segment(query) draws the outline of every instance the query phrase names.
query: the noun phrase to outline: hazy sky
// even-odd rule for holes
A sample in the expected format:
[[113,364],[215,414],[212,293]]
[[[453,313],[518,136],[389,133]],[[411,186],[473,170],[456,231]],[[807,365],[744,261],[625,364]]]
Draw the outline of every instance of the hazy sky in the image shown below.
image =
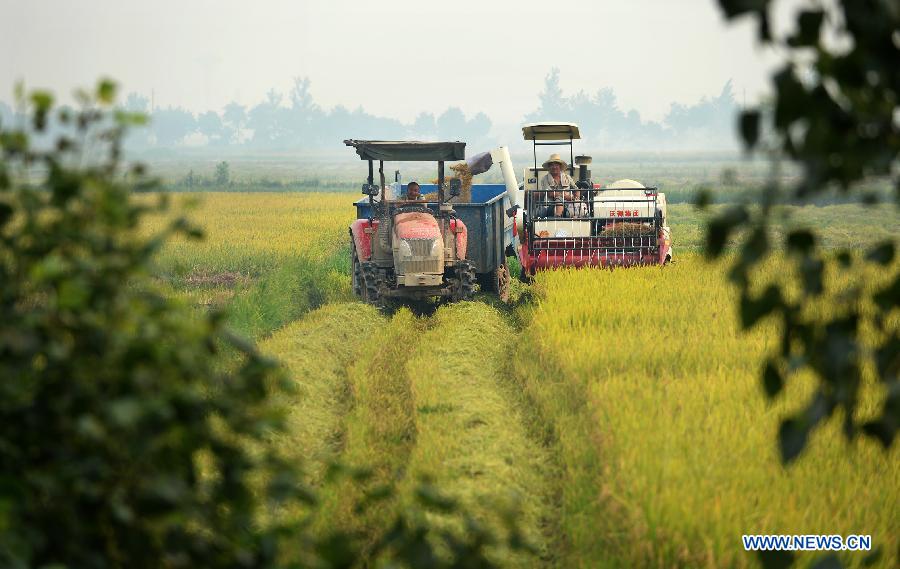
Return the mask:
[[101,74],[118,79],[126,92],[155,93],[156,106],[177,105],[194,110],[219,109],[232,99],[248,105],[260,101],[271,87],[287,92],[294,76],[309,76],[316,101],[327,109],[338,104],[408,121],[421,110],[438,113],[454,104],[469,114],[484,111],[497,122],[517,122],[536,106],[545,75],[554,66],[561,70],[561,85],[566,93],[614,87],[622,109],[637,109],[645,118],[660,119],[673,101],[688,103],[716,94],[732,78],[737,99],[751,101],[763,92],[773,57],[756,47],[750,22],[727,26],[714,0],[528,1],[457,0],[445,2],[402,0],[363,1],[211,0],[0,0],[0,99],[10,100],[14,83],[22,78],[28,87],[48,87],[65,94],[77,86],[92,85]]

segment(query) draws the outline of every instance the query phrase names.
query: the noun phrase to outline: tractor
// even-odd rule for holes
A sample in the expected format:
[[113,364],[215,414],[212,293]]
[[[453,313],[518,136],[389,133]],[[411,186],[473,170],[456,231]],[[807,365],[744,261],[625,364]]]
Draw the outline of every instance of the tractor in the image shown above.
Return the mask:
[[[568,267],[607,267],[664,264],[672,260],[672,252],[665,194],[633,180],[620,180],[605,186],[592,182],[589,167],[592,161],[590,156],[574,156],[573,141],[581,138],[577,124],[562,122],[546,122],[523,125],[523,138],[533,142],[534,165],[524,169],[523,197],[519,192],[511,212],[516,218],[516,232],[519,238],[518,256],[521,268],[520,278],[527,283],[538,270]],[[548,170],[539,166],[537,146],[569,146],[568,173],[578,186],[561,199],[560,192],[540,188],[540,179]]]
[[[475,263],[467,259],[467,228],[448,200],[460,194],[461,185],[458,179],[445,183],[444,162],[465,159],[465,142],[424,142],[400,141],[345,140],[346,145],[354,148],[359,157],[368,163],[368,176],[361,192],[368,197],[367,207],[358,207],[358,211],[365,214],[352,223],[349,230],[352,265],[352,287],[355,294],[366,302],[381,306],[391,299],[421,299],[436,297],[452,301],[468,300],[474,295],[477,280]],[[384,170],[384,161],[428,161],[437,163],[437,203],[433,204],[388,193]],[[379,184],[374,181],[374,164],[378,161]]]

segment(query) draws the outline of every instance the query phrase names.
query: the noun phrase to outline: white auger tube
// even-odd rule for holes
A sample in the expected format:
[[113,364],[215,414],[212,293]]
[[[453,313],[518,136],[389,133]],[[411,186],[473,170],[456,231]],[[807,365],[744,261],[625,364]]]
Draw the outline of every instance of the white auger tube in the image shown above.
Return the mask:
[[523,218],[522,203],[518,182],[514,172],[509,152],[507,147],[502,146],[490,151],[493,163],[500,166],[509,199],[510,207],[514,207],[519,206],[516,213],[517,224],[521,231],[523,226],[522,223]]

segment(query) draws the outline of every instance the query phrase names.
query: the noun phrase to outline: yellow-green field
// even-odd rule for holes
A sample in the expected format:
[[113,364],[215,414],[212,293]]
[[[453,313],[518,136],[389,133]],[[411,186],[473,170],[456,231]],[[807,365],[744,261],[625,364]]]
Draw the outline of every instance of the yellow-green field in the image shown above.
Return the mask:
[[[883,451],[864,440],[849,448],[833,424],[817,433],[808,452],[788,469],[779,464],[775,442],[779,419],[801,403],[810,386],[803,378],[791,382],[786,398],[767,404],[758,380],[762,356],[771,346],[777,332],[772,322],[748,335],[738,331],[734,294],[720,265],[709,265],[691,251],[700,245],[700,217],[687,206],[673,207],[671,223],[680,255],[669,267],[608,271],[567,271],[542,274],[531,287],[517,284],[512,305],[501,305],[488,296],[415,315],[405,308],[383,314],[350,296],[345,227],[353,217],[352,194],[204,194],[190,217],[207,229],[207,241],[174,243],[160,255],[161,279],[177,294],[197,305],[225,307],[236,328],[259,340],[264,351],[282,360],[299,388],[289,403],[292,431],[280,444],[304,463],[309,482],[319,489],[322,507],[319,527],[358,532],[371,542],[388,529],[393,513],[410,508],[418,479],[425,477],[458,499],[468,513],[503,536],[511,515],[536,553],[512,552],[498,544],[489,553],[502,566],[571,567],[754,567],[757,557],[742,550],[742,533],[868,534],[884,552],[876,567],[897,567],[900,526],[900,450]],[[799,210],[799,216],[826,227],[827,244],[857,244],[898,231],[896,212],[847,206]],[[372,469],[365,485],[343,479],[331,482],[325,474],[331,462]],[[381,485],[392,485],[398,493],[358,515],[353,505]],[[458,519],[432,514],[433,526],[463,532]],[[860,566],[864,554],[847,552],[840,557],[851,566]],[[873,215],[875,231],[864,225]]]

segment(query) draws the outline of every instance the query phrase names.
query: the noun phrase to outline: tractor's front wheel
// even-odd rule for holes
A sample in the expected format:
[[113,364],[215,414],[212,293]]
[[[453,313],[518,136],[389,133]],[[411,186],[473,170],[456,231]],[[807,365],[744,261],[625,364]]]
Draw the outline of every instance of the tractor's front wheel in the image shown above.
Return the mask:
[[377,266],[371,262],[359,262],[362,292],[362,299],[368,303],[380,307],[384,306],[385,299],[381,292],[382,285]]
[[470,261],[466,260],[462,260],[455,263],[451,280],[451,300],[455,302],[472,299],[475,293],[476,277],[476,272],[475,265]]

